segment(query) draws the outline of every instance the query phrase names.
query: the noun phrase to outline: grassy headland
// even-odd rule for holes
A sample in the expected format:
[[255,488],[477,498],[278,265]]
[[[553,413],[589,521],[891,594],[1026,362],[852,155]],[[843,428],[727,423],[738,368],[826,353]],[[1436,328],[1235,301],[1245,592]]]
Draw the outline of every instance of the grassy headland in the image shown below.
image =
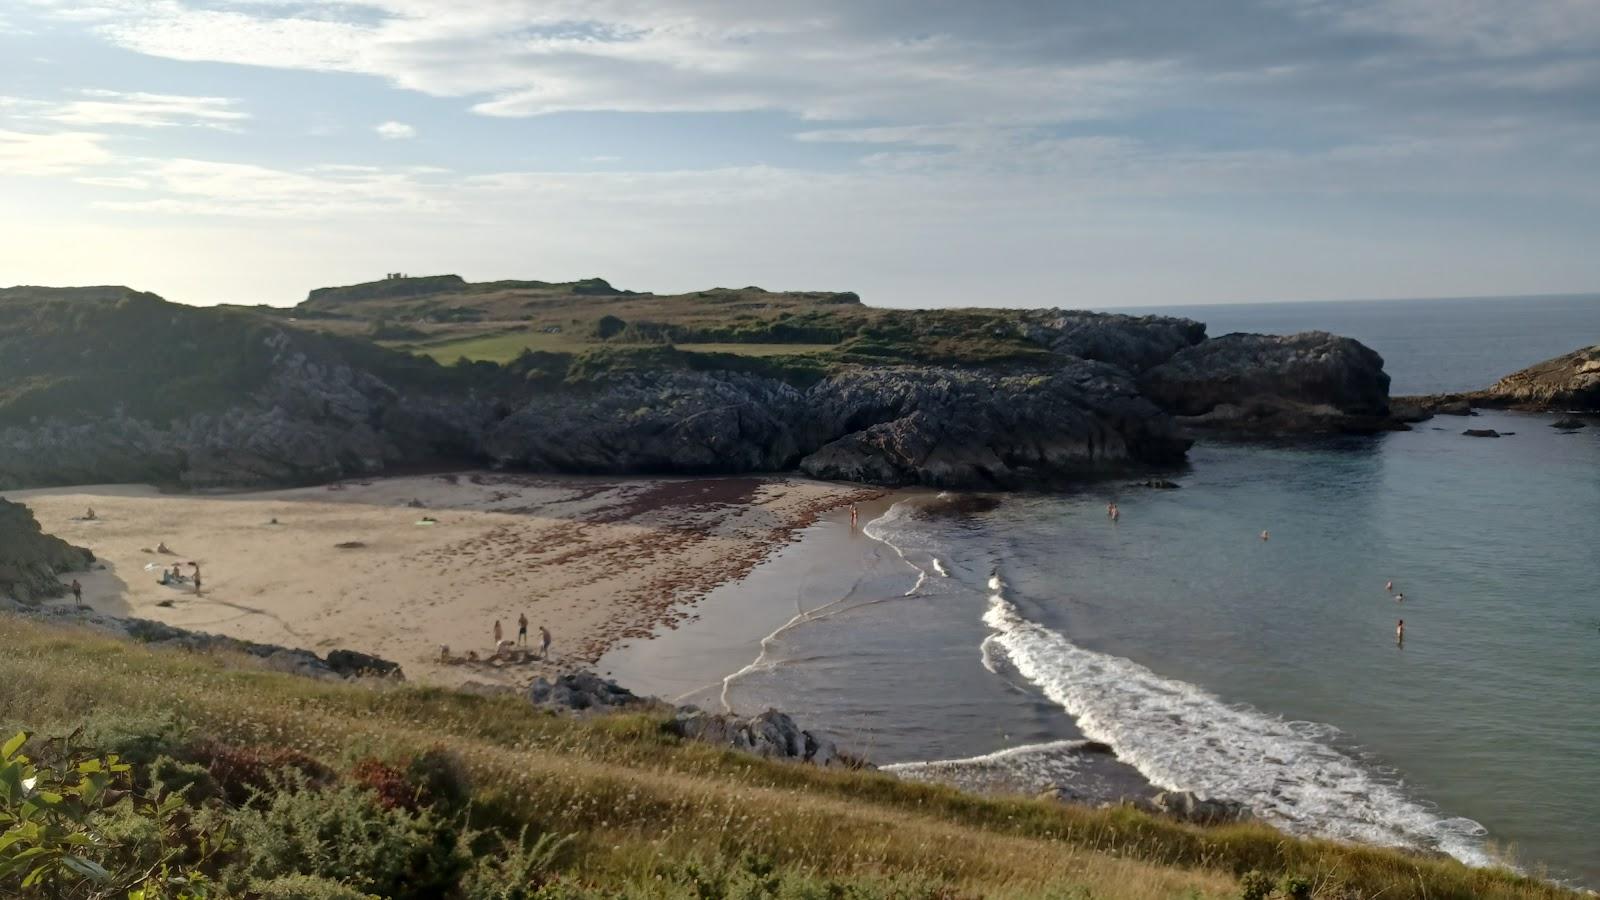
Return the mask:
[[[483,841],[563,835],[571,839],[513,891],[502,876],[465,875],[448,896],[554,897],[962,897],[1235,897],[1263,880],[1298,893],[1297,877],[1317,897],[1450,898],[1555,898],[1573,895],[1549,885],[1503,872],[1470,869],[1454,861],[1289,837],[1254,823],[1202,829],[1123,810],[1092,810],[1021,798],[983,798],[867,772],[828,771],[766,761],[669,736],[660,713],[573,719],[536,711],[517,696],[486,697],[406,685],[369,686],[319,682],[261,670],[246,660],[148,649],[91,634],[0,617],[0,725],[59,735],[85,725],[89,739],[139,765],[172,768],[246,755],[316,760],[345,788],[323,787],[341,810],[368,787],[378,799],[394,792],[377,774],[416,772],[416,759],[449,757],[471,801],[459,811],[424,811],[429,818],[457,816],[478,830],[476,857],[496,859]],[[212,815],[231,815],[256,844],[241,853],[256,870],[320,875],[363,855],[359,845],[343,848],[344,863],[264,858],[274,828],[295,828],[262,811],[278,800],[259,794],[230,814],[224,799],[211,800]],[[221,883],[248,884],[250,875],[223,853]],[[274,896],[348,896],[290,892]]]

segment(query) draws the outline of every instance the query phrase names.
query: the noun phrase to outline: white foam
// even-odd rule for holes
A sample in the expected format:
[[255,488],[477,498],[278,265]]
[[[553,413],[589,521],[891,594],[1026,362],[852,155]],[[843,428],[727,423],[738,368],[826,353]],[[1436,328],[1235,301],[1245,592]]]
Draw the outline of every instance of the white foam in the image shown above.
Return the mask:
[[1480,842],[1486,830],[1473,820],[1442,818],[1326,742],[1335,729],[1307,722],[1289,722],[1244,706],[1230,705],[1197,686],[1162,677],[1131,660],[1078,647],[1057,632],[1026,619],[1004,595],[1004,582],[995,574],[984,621],[994,632],[983,644],[986,668],[996,645],[1015,670],[1073,716],[1085,736],[1111,745],[1122,759],[1159,787],[1243,802],[1260,818],[1291,832],[1395,846],[1435,848],[1475,866],[1493,863]]
[[933,567],[939,576],[947,578],[949,577],[949,572],[938,557],[932,557],[932,563]]

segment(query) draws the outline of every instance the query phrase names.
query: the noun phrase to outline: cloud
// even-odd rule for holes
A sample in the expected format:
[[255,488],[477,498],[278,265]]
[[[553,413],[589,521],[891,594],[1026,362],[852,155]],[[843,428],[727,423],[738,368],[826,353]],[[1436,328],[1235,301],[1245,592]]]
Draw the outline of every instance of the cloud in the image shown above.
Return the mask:
[[375,131],[383,140],[401,140],[415,138],[418,131],[411,125],[396,121],[386,121],[375,127]]
[[114,159],[113,154],[102,145],[107,136],[102,134],[82,132],[32,133],[0,129],[0,175],[46,176],[69,175],[84,169],[110,162]]
[[74,125],[157,127],[192,126],[236,131],[238,123],[251,117],[237,107],[239,101],[231,98],[161,94],[92,89],[78,92],[85,99],[39,104],[37,117]]

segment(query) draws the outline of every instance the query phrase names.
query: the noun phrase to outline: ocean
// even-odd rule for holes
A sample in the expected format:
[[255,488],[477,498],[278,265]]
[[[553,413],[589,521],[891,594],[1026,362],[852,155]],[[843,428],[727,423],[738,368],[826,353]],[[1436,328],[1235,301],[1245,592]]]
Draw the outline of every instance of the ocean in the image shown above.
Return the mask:
[[[1297,833],[1443,851],[1473,864],[1499,862],[1596,888],[1600,881],[1600,544],[1600,419],[1579,433],[1559,433],[1544,415],[1487,412],[1471,420],[1443,417],[1381,437],[1259,443],[1201,442],[1169,492],[1105,482],[1070,494],[1008,494],[994,510],[955,516],[921,514],[933,495],[908,493],[867,511],[859,533],[838,518],[821,523],[746,579],[704,599],[697,622],[601,660],[624,682],[717,709],[781,708],[901,774],[1025,791],[1090,777],[1112,794],[1139,781],[1241,802],[1263,819]],[[1207,321],[1210,333],[1321,329],[1359,338],[1384,355],[1395,394],[1469,390],[1536,361],[1600,340],[1600,296],[1526,299],[1236,306],[1159,310]],[[1110,744],[1120,762],[1107,765],[1081,752],[1084,739]],[[1468,423],[1515,434],[1497,440],[1462,437]],[[1104,509],[1114,499],[1123,514],[1113,523]],[[1404,618],[1407,640],[1397,645],[1394,626]]]

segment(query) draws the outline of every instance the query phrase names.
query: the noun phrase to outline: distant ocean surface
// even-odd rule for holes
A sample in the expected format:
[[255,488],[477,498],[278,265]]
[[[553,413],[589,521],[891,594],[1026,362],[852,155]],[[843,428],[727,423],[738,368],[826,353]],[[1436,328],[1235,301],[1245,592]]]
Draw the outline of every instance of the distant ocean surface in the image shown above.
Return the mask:
[[[1155,785],[1245,802],[1258,816],[1295,832],[1444,851],[1469,862],[1510,861],[1527,870],[1600,888],[1600,424],[1569,435],[1550,428],[1550,416],[1487,412],[1470,423],[1517,433],[1497,440],[1462,437],[1468,419],[1442,417],[1398,434],[1264,445],[1198,444],[1175,492],[1102,484],[1076,494],[1008,495],[995,511],[951,519],[919,516],[923,496],[898,501],[853,535],[839,522],[817,525],[797,549],[758,569],[743,591],[701,603],[702,622],[607,659],[623,677],[662,669],[670,659],[720,669],[708,685],[680,683],[685,699],[751,711],[777,706],[913,778],[935,770],[994,773],[1034,790],[1079,773],[1072,740],[1102,740]],[[1162,310],[1207,321],[1210,332],[1325,330],[1357,337],[1383,354],[1398,394],[1479,388],[1516,369],[1600,340],[1600,296],[1584,298],[1235,306]],[[766,636],[722,660],[718,630],[742,626]],[[1396,646],[1395,622],[1404,617],[1408,640]],[[1116,524],[1104,512],[1113,497],[1123,512]]]

